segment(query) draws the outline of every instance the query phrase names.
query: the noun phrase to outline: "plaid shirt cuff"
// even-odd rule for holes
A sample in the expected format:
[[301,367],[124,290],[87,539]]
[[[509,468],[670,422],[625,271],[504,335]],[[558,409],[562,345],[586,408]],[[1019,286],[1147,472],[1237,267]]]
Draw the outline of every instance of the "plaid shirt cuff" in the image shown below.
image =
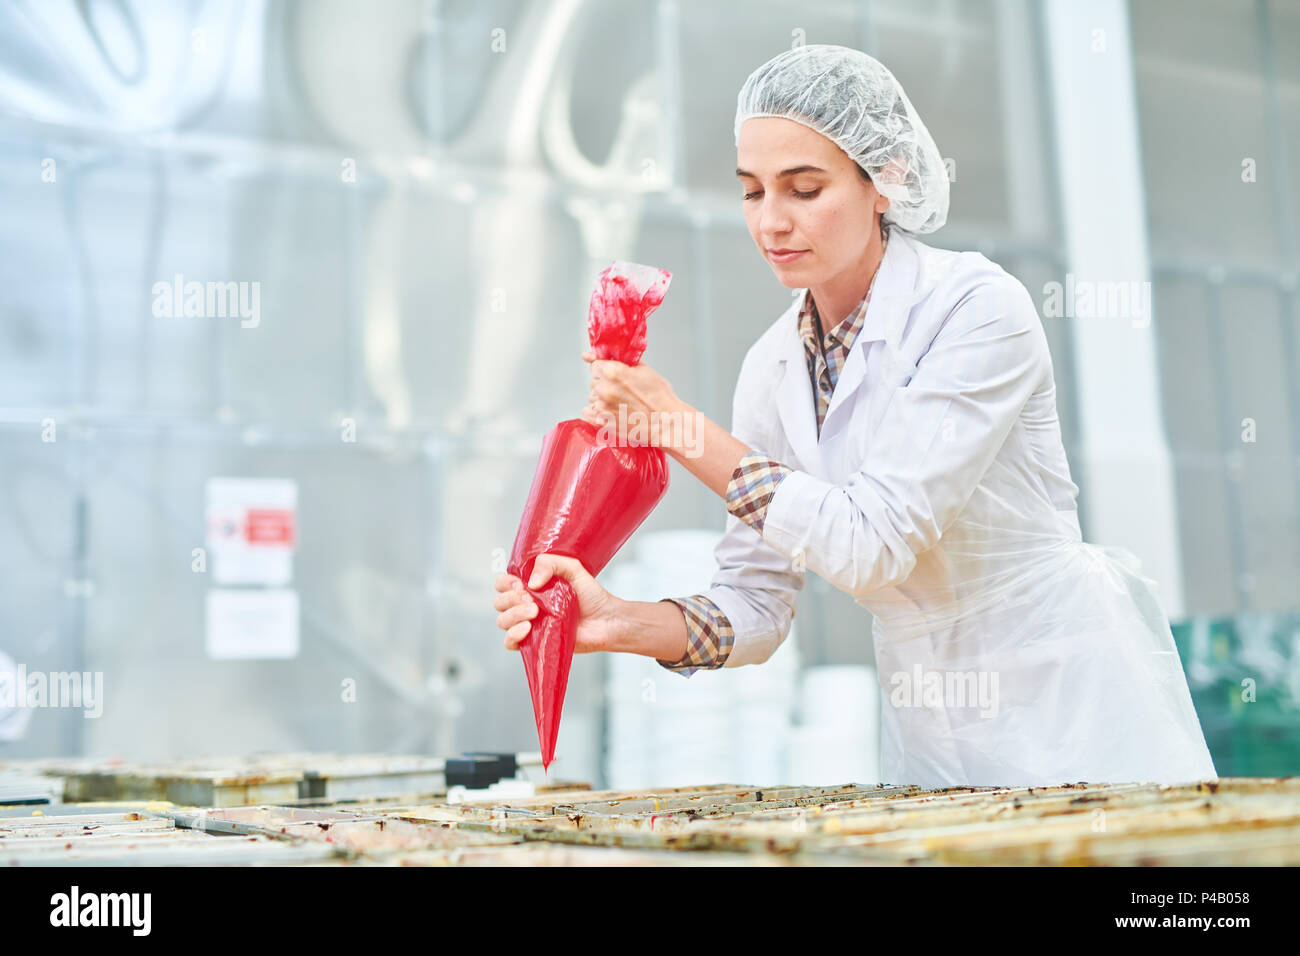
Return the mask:
[[751,450],[743,456],[733,474],[725,497],[727,510],[751,526],[761,535],[767,507],[781,480],[793,470],[755,451]]
[[662,599],[678,605],[684,612],[688,634],[688,649],[684,657],[674,663],[657,660],[660,665],[667,669],[679,672],[688,677],[700,669],[716,669],[722,667],[730,653],[734,638],[734,631],[727,618],[714,602],[701,594],[687,597]]

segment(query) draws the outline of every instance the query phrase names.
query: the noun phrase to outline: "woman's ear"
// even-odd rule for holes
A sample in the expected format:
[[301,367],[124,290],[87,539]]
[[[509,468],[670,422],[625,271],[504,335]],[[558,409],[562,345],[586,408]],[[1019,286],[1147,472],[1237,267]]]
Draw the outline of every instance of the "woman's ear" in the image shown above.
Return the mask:
[[866,178],[864,184],[869,197],[871,198],[873,211],[877,214],[882,214],[889,209],[890,200],[882,194],[873,180]]
[[[880,184],[902,185],[906,182],[907,166],[897,158],[891,158],[876,174],[875,181]],[[890,205],[890,199],[877,187],[877,199],[875,207],[876,211],[882,214],[888,210]]]

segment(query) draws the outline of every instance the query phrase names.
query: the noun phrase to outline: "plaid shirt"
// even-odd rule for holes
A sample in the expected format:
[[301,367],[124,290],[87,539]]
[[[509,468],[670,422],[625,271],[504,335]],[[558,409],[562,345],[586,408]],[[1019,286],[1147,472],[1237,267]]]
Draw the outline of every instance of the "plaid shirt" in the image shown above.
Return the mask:
[[[863,300],[837,327],[821,336],[822,324],[811,290],[807,291],[798,318],[798,330],[803,343],[816,407],[817,432],[819,437],[840,372],[863,325],[871,294],[870,287]],[[732,646],[734,634],[731,624],[714,602],[701,594],[687,597],[662,599],[681,606],[686,620],[689,646],[685,656],[675,663],[658,660],[661,666],[688,676],[701,669],[715,669],[723,666]],[[741,459],[729,483],[725,499],[728,511],[748,524],[761,535],[766,509],[780,482],[792,469],[751,449]],[[882,252],[888,240],[887,232],[882,230]]]

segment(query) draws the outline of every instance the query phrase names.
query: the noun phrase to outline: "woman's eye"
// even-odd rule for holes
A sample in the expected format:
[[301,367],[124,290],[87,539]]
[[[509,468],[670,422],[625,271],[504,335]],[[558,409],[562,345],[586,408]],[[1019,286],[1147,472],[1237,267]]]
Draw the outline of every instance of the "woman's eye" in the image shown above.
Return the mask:
[[[792,194],[798,198],[803,199],[811,199],[816,197],[821,192],[820,188],[807,192],[803,192],[796,190],[792,190]],[[750,200],[761,196],[761,191],[756,192],[746,193],[743,196],[743,200]]]

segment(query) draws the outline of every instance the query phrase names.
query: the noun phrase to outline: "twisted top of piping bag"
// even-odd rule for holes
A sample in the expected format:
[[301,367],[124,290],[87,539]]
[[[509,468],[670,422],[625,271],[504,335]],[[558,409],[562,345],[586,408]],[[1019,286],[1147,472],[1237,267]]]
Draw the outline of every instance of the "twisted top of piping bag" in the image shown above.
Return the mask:
[[656,267],[615,259],[599,276],[589,304],[588,327],[589,342],[598,359],[611,359],[630,365],[638,364],[647,346],[646,319],[662,302],[672,277],[668,271]]

